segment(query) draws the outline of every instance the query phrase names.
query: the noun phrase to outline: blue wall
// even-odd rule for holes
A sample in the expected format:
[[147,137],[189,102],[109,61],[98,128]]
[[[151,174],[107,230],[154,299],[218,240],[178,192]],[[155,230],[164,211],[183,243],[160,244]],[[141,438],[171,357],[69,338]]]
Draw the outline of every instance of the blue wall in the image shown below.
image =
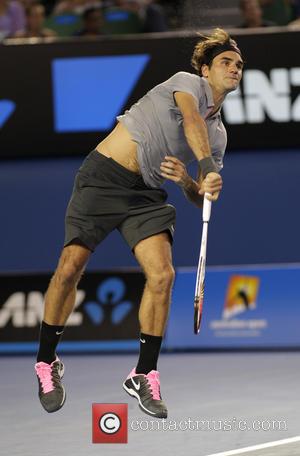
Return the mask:
[[[299,199],[300,159],[300,150],[283,150],[281,151],[255,151],[233,152],[227,154],[223,173],[224,187],[220,200],[214,204],[209,231],[208,265],[284,262],[296,262],[300,260],[299,234],[300,230]],[[53,159],[12,161],[2,161],[0,166],[1,228],[0,271],[47,271],[54,269],[63,242],[64,212],[71,192],[74,175],[82,160],[77,158]],[[179,188],[172,184],[167,184],[170,200],[177,208],[177,227],[174,248],[175,266],[194,266],[197,262],[200,239],[201,213],[186,201]],[[135,266],[136,263],[127,246],[116,232],[106,239],[93,256],[89,264],[89,270],[114,267]]]

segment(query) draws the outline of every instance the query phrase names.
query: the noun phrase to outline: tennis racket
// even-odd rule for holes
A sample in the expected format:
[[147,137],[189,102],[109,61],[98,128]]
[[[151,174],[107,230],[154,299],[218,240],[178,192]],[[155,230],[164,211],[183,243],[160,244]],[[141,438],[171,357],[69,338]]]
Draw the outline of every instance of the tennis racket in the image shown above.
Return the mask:
[[211,209],[211,202],[207,198],[208,193],[205,193],[204,197],[203,206],[202,217],[203,225],[199,259],[197,271],[195,291],[194,304],[194,333],[199,334],[201,321],[204,296],[205,269],[206,263],[207,238],[208,232],[208,223],[210,219]]

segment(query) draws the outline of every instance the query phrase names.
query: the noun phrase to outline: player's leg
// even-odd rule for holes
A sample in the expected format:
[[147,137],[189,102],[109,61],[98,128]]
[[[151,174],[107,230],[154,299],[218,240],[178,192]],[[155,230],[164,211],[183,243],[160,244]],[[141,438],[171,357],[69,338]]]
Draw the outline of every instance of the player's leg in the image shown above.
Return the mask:
[[45,296],[45,300],[44,321],[51,325],[65,325],[66,321],[74,307],[77,285],[83,272],[89,258],[91,251],[85,246],[74,243],[64,248],[61,255],[57,268],[52,278]]
[[140,355],[137,367],[133,369],[124,383],[124,387],[127,392],[138,399],[141,409],[152,416],[163,418],[167,417],[167,409],[161,398],[159,374],[157,370],[157,362],[169,312],[172,285],[174,280],[174,270],[172,264],[172,259],[170,238],[168,232],[163,232],[142,240],[135,246],[134,251],[135,255],[145,274],[146,282],[141,302],[139,313],[139,319],[141,332],[140,341]]
[[150,237],[139,242],[134,249],[134,253],[145,275],[146,279],[145,287],[140,306],[139,313],[139,319],[141,332],[158,337],[162,337],[164,333],[169,310],[171,291],[174,278],[174,269],[172,263],[172,256],[170,238],[168,232],[163,232]]
[[137,175],[126,170],[96,151],[92,151],[83,162],[76,176],[72,194],[66,213],[65,224],[65,246],[57,268],[46,294],[45,313],[41,331],[37,366],[40,388],[40,399],[45,409],[49,412],[57,410],[63,405],[65,394],[60,381],[63,371],[63,366],[61,362],[56,356],[55,350],[64,329],[65,323],[73,308],[76,294],[76,287],[90,255],[109,233],[118,226],[127,215],[128,211],[126,192],[137,178]]
[[77,285],[83,272],[91,251],[82,245],[72,244],[63,249],[57,268],[50,282],[45,298],[45,305],[44,316],[40,331],[40,341],[35,368],[39,383],[39,395],[41,403],[47,412],[53,412],[61,408],[65,401],[65,390],[60,381],[64,372],[64,365],[59,359],[56,354],[56,348],[60,340],[66,322],[74,307],[75,302]]

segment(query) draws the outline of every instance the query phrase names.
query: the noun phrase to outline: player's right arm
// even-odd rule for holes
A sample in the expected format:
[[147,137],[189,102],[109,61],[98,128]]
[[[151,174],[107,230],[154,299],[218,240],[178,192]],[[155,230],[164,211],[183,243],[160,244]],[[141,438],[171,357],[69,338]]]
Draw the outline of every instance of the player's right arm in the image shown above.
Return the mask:
[[177,105],[180,110],[183,117],[183,123],[184,133],[188,143],[198,161],[207,157],[211,157],[211,153],[207,129],[205,122],[198,110],[196,99],[191,94],[183,92],[174,92],[174,98]]
[[[196,99],[191,94],[184,92],[178,92],[180,91],[174,93],[174,98],[179,109],[180,109],[183,119],[183,126],[186,139],[198,162],[205,158],[211,157],[211,152],[208,135],[206,124],[199,112]],[[210,198],[213,201],[217,200],[222,186],[222,177],[216,172],[209,172],[205,178],[199,173],[198,183],[201,188],[200,193],[202,195],[206,192],[209,184],[209,187],[214,186],[215,191]]]

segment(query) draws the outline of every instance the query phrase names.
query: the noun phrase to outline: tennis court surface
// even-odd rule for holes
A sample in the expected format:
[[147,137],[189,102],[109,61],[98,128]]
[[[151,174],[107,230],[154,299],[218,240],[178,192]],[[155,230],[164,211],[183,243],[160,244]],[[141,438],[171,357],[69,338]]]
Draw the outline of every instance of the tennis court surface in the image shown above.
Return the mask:
[[[155,454],[170,455],[208,456],[212,455],[225,456],[237,455],[250,456],[300,456],[300,419],[299,353],[286,353],[164,354],[160,357],[161,389],[163,398],[168,405],[169,415],[163,426],[162,420],[155,420],[140,411],[135,400],[130,398],[122,389],[123,381],[136,362],[137,355],[112,355],[60,356],[66,367],[64,382],[67,392],[67,401],[61,410],[53,414],[48,414],[41,408],[37,396],[37,383],[33,367],[34,357],[0,357],[1,378],[0,382],[1,414],[0,420],[2,453],[17,456],[57,455],[84,456],[103,454],[108,455],[128,455],[139,454],[146,456]],[[128,403],[128,444],[92,444],[92,403]],[[266,448],[256,446],[296,437],[298,440]]]

